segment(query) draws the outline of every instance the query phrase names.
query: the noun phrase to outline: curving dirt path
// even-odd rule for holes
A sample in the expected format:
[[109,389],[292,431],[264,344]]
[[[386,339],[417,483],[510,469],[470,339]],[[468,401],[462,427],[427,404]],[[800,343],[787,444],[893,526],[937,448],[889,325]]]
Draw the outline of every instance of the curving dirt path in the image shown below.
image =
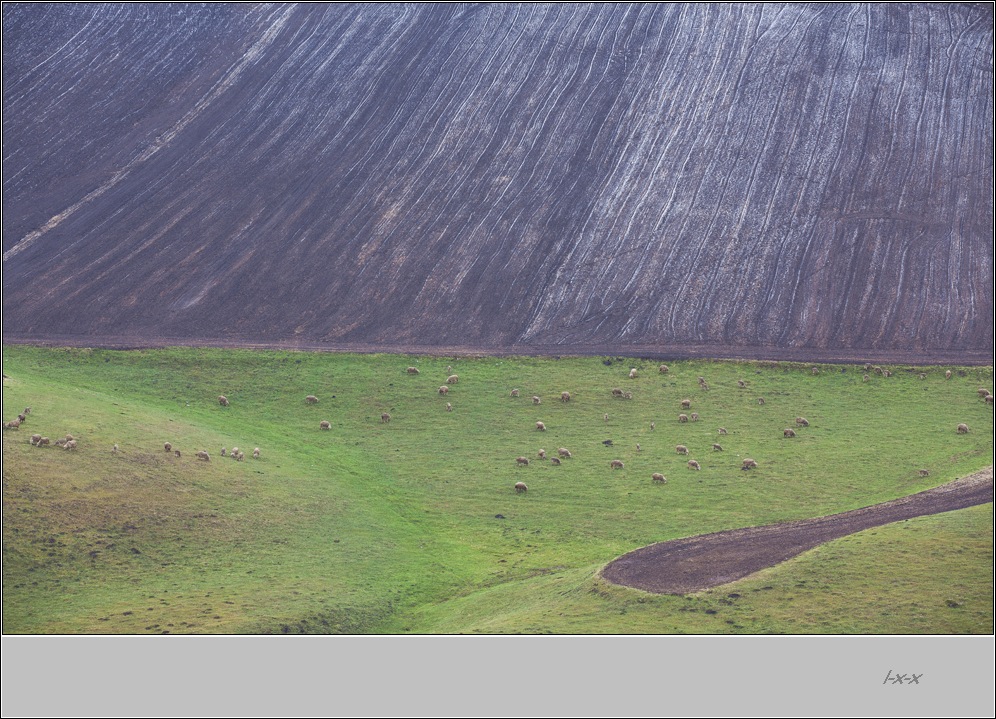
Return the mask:
[[993,466],[930,490],[872,506],[828,516],[764,526],[730,530],[654,544],[628,553],[608,564],[601,575],[613,583],[661,594],[685,594],[728,583],[791,558],[820,544],[866,529],[906,519],[964,508],[994,501]]

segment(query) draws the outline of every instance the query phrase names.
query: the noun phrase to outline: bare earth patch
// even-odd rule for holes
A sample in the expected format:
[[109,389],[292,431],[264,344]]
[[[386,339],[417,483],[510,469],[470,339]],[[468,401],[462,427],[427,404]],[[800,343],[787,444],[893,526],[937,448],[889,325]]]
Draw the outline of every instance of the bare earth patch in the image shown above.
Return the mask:
[[866,529],[910,518],[955,510],[993,501],[993,466],[971,475],[923,492],[864,508],[818,518],[727,531],[679,539],[647,546],[626,554],[607,565],[601,575],[613,583],[661,594],[686,594],[728,583],[789,559],[820,544]]

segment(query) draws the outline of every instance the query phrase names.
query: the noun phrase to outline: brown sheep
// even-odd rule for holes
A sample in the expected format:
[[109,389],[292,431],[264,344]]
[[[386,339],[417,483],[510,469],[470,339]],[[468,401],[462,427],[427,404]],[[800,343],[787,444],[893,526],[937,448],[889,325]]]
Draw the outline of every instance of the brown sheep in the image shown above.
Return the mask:
[[526,484],[522,482],[518,482],[514,485],[514,489],[516,493],[526,493],[528,489]]
[[633,399],[633,393],[629,391],[625,391],[622,396],[623,400],[624,399],[630,400]]
[[892,376],[892,372],[888,370],[883,370],[882,375],[887,378]]
[[198,459],[206,461],[210,461],[209,455],[208,452],[204,451],[199,451],[196,455]]
[[77,447],[77,442],[74,438],[70,440],[67,440],[64,446],[64,450],[75,450]]
[[653,431],[655,430],[655,422],[651,422],[650,425],[650,430]]
[[538,457],[542,459],[546,459],[546,453],[544,449],[540,449],[538,452]]
[[704,377],[700,376],[696,378],[700,386],[706,384],[706,381]]
[[232,452],[231,450],[230,456],[233,460],[237,460],[239,455],[240,451],[238,447],[233,447]]
[[452,405],[451,403],[447,403],[446,406],[446,411],[448,412],[452,412]]
[[22,413],[17,416],[18,421],[23,424],[26,420],[26,415]]
[[320,430],[330,430],[331,428],[331,424],[330,422],[326,420],[322,420],[320,423]]
[[611,391],[612,396],[617,397],[621,397],[623,394],[623,390],[620,388],[613,388]]
[[715,442],[712,446],[713,451],[723,451],[723,447],[719,444]]
[[976,391],[979,397],[984,397],[992,393],[986,388],[980,388]]
[[65,437],[65,441],[70,441],[74,440],[74,439],[73,435],[69,434],[66,434]]
[[253,458],[258,460],[260,457],[261,451],[260,453],[260,449],[261,448],[255,447],[252,453]]
[[783,430],[783,437],[787,438],[796,437],[796,433],[793,429],[787,428]]
[[690,409],[691,404],[691,400],[689,399],[683,399],[681,402],[681,408],[686,409]]
[[565,391],[561,393],[561,397],[560,398],[562,402],[569,402],[571,398],[571,396],[569,392]]
[[9,429],[18,429],[21,423],[19,419],[15,419],[11,421],[4,423],[4,428]]
[[33,434],[29,440],[31,445],[37,445],[39,441],[40,441],[42,436],[39,434]]
[[945,377],[946,379],[950,379],[952,375],[951,371],[949,370],[948,369],[945,373]]
[[765,405],[765,401],[763,397],[759,397],[758,400],[758,405],[762,406]]
[[459,380],[458,375],[453,374],[448,377],[446,381],[447,384],[454,384],[458,383]]
[[449,392],[449,387],[445,385],[443,385],[438,388],[438,393],[441,395],[445,395]]
[[308,395],[305,399],[306,403],[311,404],[315,404],[319,401],[317,397],[313,395]]
[[690,419],[693,423],[694,422],[699,420],[699,414],[694,412],[690,414]]
[[876,374],[883,375],[883,371],[881,367],[879,366],[873,366],[872,369]]
[[237,456],[237,461],[241,462],[244,461],[245,457],[245,453],[240,451]]
[[920,469],[917,474],[921,477],[928,477],[930,472],[926,469]]
[[23,414],[27,415],[28,414],[31,412],[31,407],[26,407],[23,412]]
[[666,483],[667,481],[666,477],[662,474],[658,473],[652,473],[652,480],[657,483]]
[[867,372],[871,371],[873,367],[871,364],[872,363],[866,363],[864,366],[865,371]]
[[223,457],[227,456],[227,452],[226,448],[223,447],[220,452],[220,455]]
[[636,445],[636,451],[640,452],[641,450],[642,452],[641,446],[638,442]]
[[687,464],[687,465],[689,469],[700,470],[701,468],[699,464],[696,460],[689,460]]
[[559,456],[565,458],[572,458],[572,453],[567,449],[562,447],[557,450]]
[[718,428],[718,434],[721,435],[727,435],[728,433],[726,429],[722,427]]
[[45,446],[50,444],[50,439],[47,437],[42,436],[38,442],[36,446]]
[[746,388],[747,386],[745,381],[741,380],[737,380],[738,387],[741,388]]
[[862,380],[863,382],[867,382],[870,381],[870,378],[868,374],[864,374]]
[[969,433],[969,428],[966,424],[962,423],[957,426],[957,431],[960,435],[961,434]]
[[516,461],[517,465],[524,466],[528,466],[529,462],[529,459],[525,457],[519,456],[521,457],[516,458]]
[[710,389],[708,383],[703,383],[700,385],[701,389],[709,391],[708,390]]
[[219,395],[218,400],[220,405],[224,407],[230,406],[229,405],[229,401],[225,396],[221,395]]
[[994,397],[992,394],[988,394],[984,397],[984,401],[988,404],[993,405],[994,403]]
[[390,414],[385,412],[386,413],[382,413],[381,418],[382,423],[389,423],[391,419],[391,415]]
[[687,455],[689,451],[687,447],[683,445],[677,445],[676,448],[676,452],[679,454],[683,455]]
[[180,458],[181,457],[181,453],[180,450],[175,450],[175,456],[176,458]]
[[663,374],[669,372],[669,367],[665,364],[661,364],[658,369],[659,373]]
[[541,421],[537,421],[535,426],[537,431],[545,431],[546,429],[545,424]]
[[800,426],[804,427],[808,427],[809,423],[807,419],[803,417],[795,417],[795,423]]
[[814,376],[819,374],[820,372],[818,368],[814,366],[814,367],[811,368],[811,372]]
[[520,396],[520,390],[518,389],[514,389],[510,392],[510,396],[516,398]]
[[406,369],[406,372],[410,375],[419,375],[420,373],[419,369],[417,367],[411,366]]
[[167,453],[171,451],[172,450],[172,446],[170,442],[165,442],[164,445],[164,449]]
[[679,423],[684,423],[688,422],[688,416],[684,414],[680,414],[679,413],[678,418]]
[[610,468],[615,469],[624,469],[624,463],[620,460],[612,460],[610,463]]
[[561,461],[559,458],[555,457],[551,457],[550,460],[552,464],[556,466],[560,466],[561,465]]
[[632,368],[629,373],[629,378],[634,380],[637,376],[637,372],[636,368]]
[[532,401],[534,405],[538,405],[541,404],[541,398],[538,396],[532,396]]
[[758,464],[754,459],[749,458],[745,458],[742,463],[742,470],[747,470],[757,468]]

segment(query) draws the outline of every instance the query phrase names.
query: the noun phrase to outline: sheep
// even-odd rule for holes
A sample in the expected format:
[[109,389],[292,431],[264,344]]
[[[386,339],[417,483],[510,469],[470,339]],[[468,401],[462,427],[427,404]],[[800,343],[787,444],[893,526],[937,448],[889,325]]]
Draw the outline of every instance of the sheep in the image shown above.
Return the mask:
[[169,453],[173,449],[171,443],[169,442],[165,442],[164,444],[164,448],[165,452]]
[[322,430],[330,430],[331,428],[331,424],[330,422],[326,420],[322,420],[319,426],[321,431]]
[[921,372],[921,373],[918,374],[918,378],[921,380],[926,380],[927,376],[926,374]]
[[696,471],[701,470],[701,468],[699,464],[696,460],[689,460],[687,464],[688,468],[691,469],[698,470]]
[[684,423],[688,422],[688,416],[684,414],[679,414],[678,417],[678,422],[680,423]]
[[447,403],[446,406],[446,411],[448,412],[452,412],[452,405],[451,403]]
[[928,477],[930,472],[926,469],[920,469],[917,474],[921,477]]
[[763,397],[759,397],[758,400],[758,405],[762,406],[765,405],[765,401]]
[[758,464],[754,459],[749,458],[745,458],[742,463],[742,470],[747,470],[757,468]]
[[559,447],[557,451],[559,456],[565,458],[571,458],[572,454],[569,450],[563,447]]
[[520,396],[520,390],[518,389],[515,389],[511,390],[510,395],[511,397],[516,398]]
[[970,432],[969,428],[966,424],[962,423],[957,426],[957,433],[961,434],[965,434]]
[[9,429],[18,429],[21,423],[19,419],[15,419],[11,421],[4,423],[4,428]]
[[950,379],[952,375],[951,371],[949,370],[948,369],[945,373],[945,377],[946,379]]
[[541,421],[537,421],[535,426],[537,431],[545,431],[546,429],[545,424]]
[[26,415],[22,413],[17,416],[17,418],[20,423],[24,423],[26,420]]
[[636,368],[632,368],[629,373],[629,378],[634,380],[637,376],[637,372]]
[[526,484],[522,482],[518,482],[514,485],[514,489],[516,493],[526,493],[528,489]]
[[683,399],[681,402],[681,408],[686,409],[690,409],[691,404],[691,400],[689,399]]
[[696,378],[700,386],[706,384],[706,381],[704,377],[700,376]]
[[814,367],[811,368],[811,372],[814,376],[819,374],[820,372],[818,368],[814,366]]
[[636,451],[639,452],[641,451],[641,446],[638,442],[636,445]]
[[795,431],[791,428],[787,428],[783,430],[783,437],[788,438],[795,437],[797,436]]
[[866,372],[870,372],[871,371],[873,366],[872,367],[871,363],[866,363],[864,366],[864,368]]
[[252,453],[252,457],[258,460],[260,457],[261,452],[259,447],[255,447]]
[[411,366],[406,369],[406,372],[410,375],[419,375],[420,373],[419,369],[417,367]]
[[807,419],[803,417],[795,417],[795,423],[800,426],[804,427],[808,427],[809,423]]
[[224,407],[230,406],[229,405],[229,400],[223,395],[219,395],[218,400],[220,405]]
[[40,441],[42,436],[39,434],[33,434],[29,440],[31,445],[37,445],[39,441]]
[[659,373],[664,374],[669,372],[669,367],[665,364],[661,364],[658,369]]
[[70,440],[67,440],[64,446],[64,450],[75,450],[77,447],[77,441],[74,439]]
[[202,450],[197,452],[197,459],[203,460],[206,461],[210,461],[209,455],[208,452]]
[[448,377],[446,381],[447,384],[454,384],[458,383],[459,380],[458,375],[453,374]]
[[31,412],[31,407],[26,407],[23,412],[23,414],[27,415],[28,414]]
[[538,405],[541,404],[541,398],[538,396],[532,396],[532,401],[534,405]]
[[538,452],[538,457],[542,459],[546,459],[546,453],[544,449],[540,449]]
[[50,439],[47,437],[42,436],[38,441],[36,446],[45,446],[50,444]]
[[569,392],[565,391],[563,393],[562,391],[560,398],[562,402],[569,402],[571,398],[571,396]]
[[445,385],[443,385],[438,388],[438,393],[441,395],[445,395],[449,392],[449,387]]
[[221,456],[223,457],[227,456],[226,453],[227,451],[225,447],[222,447],[220,453]]
[[114,444],[112,448],[112,453],[118,453],[119,451],[119,446],[116,444]]
[[710,388],[708,384],[709,383],[703,383],[700,385],[701,389],[708,391]]
[[561,461],[559,458],[555,457],[551,457],[550,459],[552,464],[556,466],[560,466],[561,465]]
[[180,458],[181,457],[181,453],[180,450],[175,450],[175,456],[176,458]]
[[873,366],[872,369],[876,374],[882,375],[883,371],[881,367],[877,366]]
[[610,461],[610,468],[615,469],[624,469],[624,464],[620,459]]
[[687,455],[689,451],[687,447],[683,445],[677,445],[676,448],[676,452],[679,454],[683,455]]
[[870,378],[868,374],[864,374],[862,380],[863,382],[867,382],[870,381]]
[[718,428],[718,434],[721,435],[728,435],[728,430],[727,432],[726,428],[722,427]]
[[992,393],[986,388],[980,388],[976,391],[979,397],[984,397]]
[[603,420],[606,422],[608,422],[609,418],[609,416],[606,412],[603,416]]
[[652,480],[657,483],[666,483],[667,481],[666,477],[660,473],[652,473]]
[[992,394],[988,394],[984,397],[984,401],[988,404],[993,405],[994,401],[994,397]]
[[742,380],[737,380],[738,387],[742,389],[747,387],[746,382]]
[[699,420],[699,417],[698,413],[693,412],[690,416],[690,420],[694,422]]
[[651,422],[650,425],[650,430],[653,431],[655,430],[655,422]]
[[74,439],[73,435],[70,434],[66,434],[65,436],[65,440],[66,442],[73,441]]
[[620,397],[624,394],[622,389],[617,387],[617,388],[612,388],[611,393],[613,397]]
[[715,442],[712,446],[713,451],[723,451],[723,447],[719,444]]
[[883,370],[882,375],[887,378],[892,376],[892,372],[888,370]]
[[516,462],[518,466],[528,466],[529,462],[529,459],[525,457],[521,456],[516,458]]
[[386,413],[382,413],[381,418],[382,423],[389,423],[391,419],[391,415],[390,414],[385,412]]
[[445,370],[447,373],[448,374],[452,373],[452,369],[453,369],[451,365],[447,365],[446,370]]
[[308,395],[305,399],[306,403],[311,404],[315,404],[319,401],[317,397],[313,395]]
[[63,439],[59,439],[54,442],[54,445],[60,447],[64,447],[67,442],[67,440]]
[[237,461],[241,462],[244,461],[245,457],[245,453],[240,451],[237,456]]
[[622,396],[623,400],[624,399],[630,400],[633,399],[633,393],[629,391],[625,391]]
[[233,459],[234,460],[238,460],[238,456],[240,453],[240,451],[238,447],[233,447],[229,457]]

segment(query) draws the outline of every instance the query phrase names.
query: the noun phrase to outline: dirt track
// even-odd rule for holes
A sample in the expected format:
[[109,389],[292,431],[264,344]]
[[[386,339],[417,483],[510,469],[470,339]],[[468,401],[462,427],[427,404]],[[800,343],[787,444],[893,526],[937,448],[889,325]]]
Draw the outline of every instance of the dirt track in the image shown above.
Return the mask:
[[661,594],[685,594],[728,583],[791,558],[820,544],[866,529],[906,519],[964,508],[993,501],[993,466],[930,490],[880,504],[834,515],[779,524],[726,531],[658,543],[633,551],[611,562],[602,572],[602,576],[614,583]]

